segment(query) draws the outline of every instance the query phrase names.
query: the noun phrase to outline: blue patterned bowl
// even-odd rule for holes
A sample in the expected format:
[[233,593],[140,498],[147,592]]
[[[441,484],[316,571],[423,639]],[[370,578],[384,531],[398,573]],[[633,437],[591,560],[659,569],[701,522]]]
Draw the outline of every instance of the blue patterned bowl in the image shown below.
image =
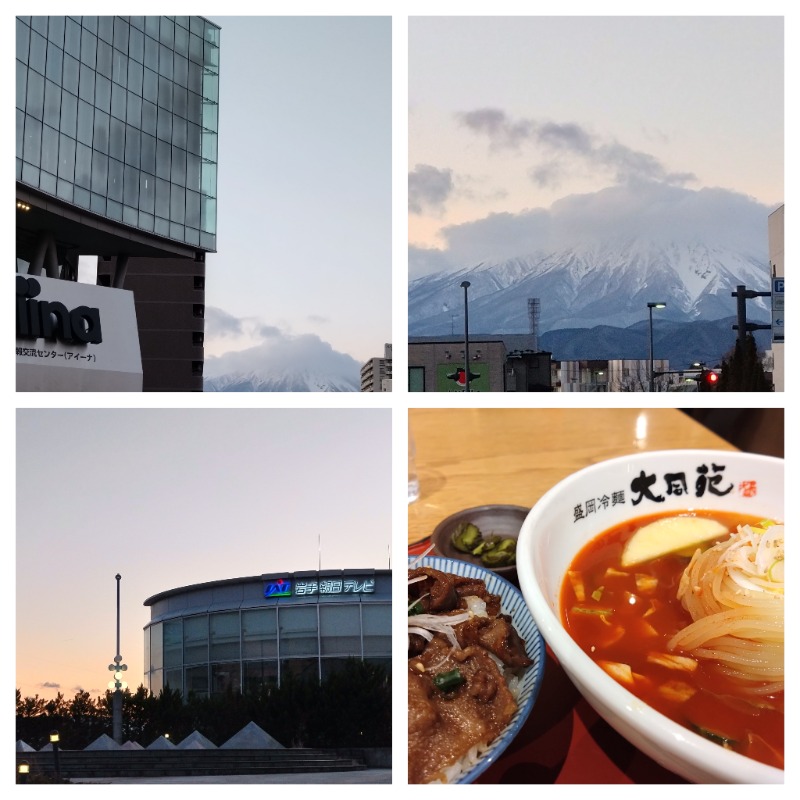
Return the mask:
[[543,679],[545,659],[545,646],[535,622],[519,589],[496,573],[481,566],[459,560],[435,556],[427,556],[420,558],[409,557],[409,565],[429,567],[440,571],[465,577],[482,579],[490,593],[500,596],[502,613],[510,615],[516,630],[525,642],[528,656],[534,663],[525,670],[520,684],[517,710],[507,727],[491,744],[471,769],[459,776],[455,783],[471,783],[492,764],[503,753],[526,721],[533,707]]

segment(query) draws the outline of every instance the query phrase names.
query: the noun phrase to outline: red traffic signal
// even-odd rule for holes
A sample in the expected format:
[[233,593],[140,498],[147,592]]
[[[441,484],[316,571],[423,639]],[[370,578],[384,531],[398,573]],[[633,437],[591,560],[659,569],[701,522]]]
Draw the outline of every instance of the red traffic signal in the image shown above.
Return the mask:
[[698,387],[698,391],[714,391],[719,381],[719,375],[711,370],[702,370],[697,380]]

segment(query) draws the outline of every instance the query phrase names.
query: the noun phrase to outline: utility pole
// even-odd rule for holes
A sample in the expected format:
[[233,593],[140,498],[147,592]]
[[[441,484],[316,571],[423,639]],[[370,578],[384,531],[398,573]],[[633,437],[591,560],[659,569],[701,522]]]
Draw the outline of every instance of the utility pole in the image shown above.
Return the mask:
[[744,347],[748,333],[757,330],[763,329],[768,330],[772,328],[771,324],[766,324],[748,323],[746,320],[746,300],[758,297],[764,297],[771,296],[772,292],[759,292],[752,290],[747,290],[744,285],[737,285],[736,292],[732,292],[731,296],[737,298],[737,324],[732,326],[732,329],[738,331],[738,339],[742,347]]
[[464,308],[465,330],[464,334],[465,350],[465,392],[469,392],[470,380],[469,347],[469,334],[468,311],[468,296],[467,291],[470,286],[470,282],[465,280],[460,284],[464,291]]

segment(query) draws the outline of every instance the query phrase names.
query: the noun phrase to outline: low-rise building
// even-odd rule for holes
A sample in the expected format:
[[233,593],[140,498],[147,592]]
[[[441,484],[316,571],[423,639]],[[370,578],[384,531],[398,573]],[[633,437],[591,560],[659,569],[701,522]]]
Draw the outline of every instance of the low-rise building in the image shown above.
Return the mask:
[[[550,368],[551,354],[535,351],[535,336],[527,334],[476,334],[469,339],[469,391],[551,391]],[[409,337],[408,365],[409,391],[464,391],[466,382],[465,347],[464,337],[456,336]]]
[[369,360],[361,366],[361,374],[360,392],[384,392],[392,390],[392,344],[387,342],[384,346],[384,354],[383,358],[376,357]]
[[[555,362],[557,374],[555,382],[558,392],[649,392],[650,366],[650,359],[596,359]],[[668,359],[654,359],[653,363],[655,391],[677,391],[686,382],[680,373],[671,373]]]

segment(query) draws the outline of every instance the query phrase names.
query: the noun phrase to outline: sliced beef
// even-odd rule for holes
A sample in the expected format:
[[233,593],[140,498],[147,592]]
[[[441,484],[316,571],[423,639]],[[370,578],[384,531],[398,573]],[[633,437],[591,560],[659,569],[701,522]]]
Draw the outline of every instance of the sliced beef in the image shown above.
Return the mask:
[[459,644],[463,648],[473,645],[480,645],[495,655],[506,665],[513,668],[519,668],[526,667],[532,664],[525,651],[525,644],[514,628],[511,619],[508,615],[500,615],[496,617],[474,617],[454,628]]
[[[444,767],[454,764],[473,746],[491,742],[508,724],[517,706],[496,663],[486,651],[476,646],[453,652],[446,640],[436,637],[429,645],[424,654],[409,661],[409,783],[423,783],[436,779]],[[444,692],[434,687],[433,676],[459,668],[466,682],[454,691]]]
[[419,600],[423,613],[436,613],[453,610],[458,607],[459,597],[456,592],[453,580],[455,576],[428,567],[422,567],[408,571],[409,580],[421,577],[426,579],[408,585],[409,604],[415,600]]

